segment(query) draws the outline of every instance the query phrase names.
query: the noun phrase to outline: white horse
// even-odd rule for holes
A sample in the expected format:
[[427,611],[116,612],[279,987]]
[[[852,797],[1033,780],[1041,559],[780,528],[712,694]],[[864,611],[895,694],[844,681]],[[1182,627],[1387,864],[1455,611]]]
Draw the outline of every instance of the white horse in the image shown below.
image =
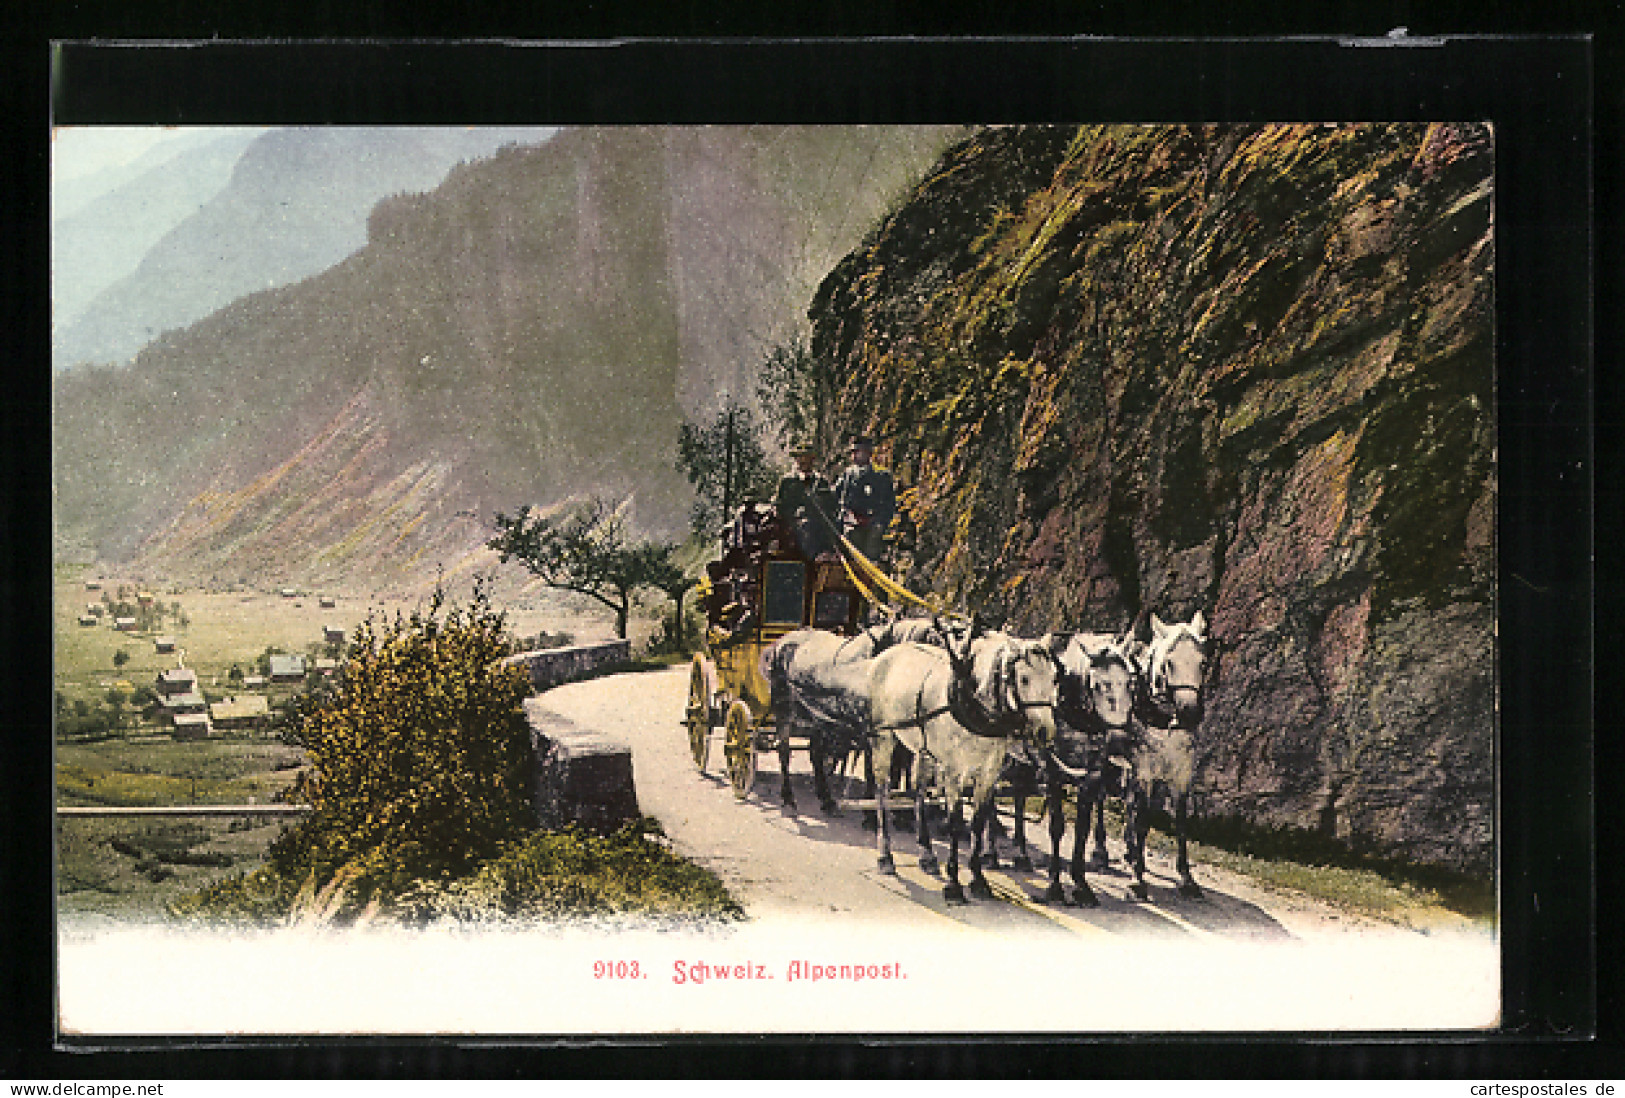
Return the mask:
[[1169,625],[1151,614],[1152,640],[1137,656],[1146,673],[1136,708],[1144,723],[1134,738],[1125,786],[1126,827],[1125,839],[1134,880],[1130,890],[1134,899],[1149,899],[1145,876],[1144,847],[1149,828],[1150,801],[1154,794],[1164,789],[1173,796],[1180,895],[1195,898],[1203,894],[1191,875],[1186,836],[1188,797],[1195,771],[1194,735],[1203,717],[1203,696],[1209,656],[1209,640],[1203,615],[1198,610],[1189,622]]
[[[1029,739],[1045,749],[1054,736],[1058,669],[1050,641],[1024,641],[998,633],[978,636],[974,627],[962,640],[950,638],[945,648],[905,643],[880,654],[872,662],[869,693],[870,723],[879,816],[878,865],[882,873],[895,873],[888,799],[892,755],[899,744],[912,752],[921,773],[928,767],[940,777],[949,816],[949,858],[944,896],[950,901],[963,902],[966,896],[959,879],[958,849],[965,801],[971,802],[973,821],[980,822],[991,807],[993,790],[1014,740]],[[981,832],[977,830],[970,860],[972,894],[984,897],[993,895],[981,871]],[[928,833],[921,827],[921,866],[929,871],[936,865]],[[916,797],[924,796],[916,781]]]
[[[1085,853],[1092,809],[1103,801],[1107,787],[1107,768],[1130,751],[1130,728],[1137,668],[1123,641],[1099,634],[1076,634],[1060,656],[1063,678],[1056,741],[1046,766],[1046,804],[1051,842],[1048,886],[1044,899],[1093,908],[1099,901],[1087,882]],[[1061,841],[1067,826],[1063,810],[1069,786],[1077,789],[1076,820],[1070,869],[1074,890],[1069,900],[1061,883]]]
[[[1126,758],[1129,752],[1128,735],[1138,669],[1128,651],[1128,635],[1119,638],[1106,634],[1056,634],[1059,674],[1056,736],[1050,752],[1036,754],[1026,744],[1018,744],[1008,760],[1003,778],[1015,804],[1013,866],[1018,870],[1032,870],[1026,839],[1024,806],[1030,793],[1043,791],[1046,797],[1041,815],[1049,817],[1051,841],[1049,884],[1044,899],[1092,907],[1099,903],[1086,882],[1084,857],[1091,809],[1097,812],[1109,788],[1121,794],[1121,786],[1107,781],[1113,758]],[[1066,828],[1062,812],[1069,786],[1078,790],[1078,805],[1071,871],[1076,893],[1070,900],[1058,879],[1061,869],[1060,842]],[[997,821],[989,813],[986,865],[997,867]]]
[[793,732],[807,737],[816,793],[825,814],[840,812],[827,784],[828,761],[855,748],[867,749],[869,661],[882,651],[904,642],[939,643],[944,631],[932,619],[910,618],[867,628],[849,637],[818,629],[800,629],[785,635],[762,652],[762,671],[770,687],[781,768],[781,800],[792,811],[796,806],[789,777],[790,737]]

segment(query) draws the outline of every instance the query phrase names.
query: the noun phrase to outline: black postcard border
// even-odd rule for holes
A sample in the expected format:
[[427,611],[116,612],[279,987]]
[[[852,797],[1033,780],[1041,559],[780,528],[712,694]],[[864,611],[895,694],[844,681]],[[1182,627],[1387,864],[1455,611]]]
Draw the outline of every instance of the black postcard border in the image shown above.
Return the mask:
[[[34,43],[25,71],[50,83],[19,106],[28,127],[8,168],[8,233],[19,241],[4,289],[15,388],[5,413],[7,487],[0,497],[6,629],[0,656],[16,679],[3,704],[11,744],[3,774],[8,840],[0,870],[7,938],[0,993],[7,1006],[6,1073],[147,1076],[229,1074],[394,1077],[531,1073],[541,1066],[587,1075],[869,1076],[1272,1076],[1392,1074],[1435,1078],[1560,1070],[1611,1050],[1597,975],[1618,952],[1596,929],[1595,843],[1612,825],[1605,798],[1593,805],[1593,522],[1617,525],[1618,504],[1594,512],[1593,432],[1612,423],[1598,398],[1592,338],[1618,326],[1594,301],[1616,300],[1618,258],[1616,213],[1594,206],[1594,170],[1617,171],[1618,128],[1600,141],[1597,112],[1594,40],[1580,33],[1522,37],[1296,38],[877,40],[604,40],[564,43],[378,41]],[[1498,1034],[1206,1035],[1195,1037],[1034,1037],[667,1039],[517,1043],[430,1040],[100,1043],[98,1053],[52,1051],[50,866],[22,852],[50,850],[48,759],[49,684],[49,398],[45,126],[56,123],[489,124],[1073,122],[1487,120],[1495,124],[1500,495],[1500,838],[1505,1026]]]

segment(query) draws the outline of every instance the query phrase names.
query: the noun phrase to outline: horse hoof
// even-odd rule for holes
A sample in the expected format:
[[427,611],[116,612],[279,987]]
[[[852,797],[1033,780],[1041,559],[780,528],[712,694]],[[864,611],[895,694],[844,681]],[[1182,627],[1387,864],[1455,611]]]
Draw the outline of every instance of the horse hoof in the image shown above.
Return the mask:
[[972,896],[986,900],[990,900],[994,898],[994,893],[989,884],[985,880],[979,879],[973,879],[970,886],[970,892]]
[[1027,872],[1033,872],[1034,866],[1031,857],[1020,856],[1013,860],[1013,867],[1016,871]]
[[1085,908],[1099,908],[1099,901],[1091,889],[1081,886],[1076,888],[1070,901],[1070,906]]
[[831,817],[838,817],[842,815],[842,811],[837,803],[833,801],[828,801],[821,804],[821,810],[824,815]]
[[933,855],[922,855],[918,863],[921,871],[931,875],[935,875],[939,873],[940,867],[938,859]]
[[1148,886],[1142,883],[1137,883],[1130,886],[1129,891],[1129,899],[1135,901],[1149,901],[1150,898]]
[[1200,899],[1204,898],[1203,890],[1193,882],[1185,882],[1179,886],[1178,891],[1181,896],[1191,899]]
[[1089,856],[1089,867],[1097,869],[1103,869],[1109,867],[1111,860],[1109,854],[1103,849],[1097,849]]
[[1052,881],[1046,890],[1043,897],[1046,902],[1053,903],[1059,902],[1066,903],[1066,897],[1064,889],[1057,881]]
[[889,855],[877,858],[877,870],[881,875],[896,876],[896,870],[893,858]]
[[966,903],[967,901],[963,888],[957,883],[951,883],[944,886],[943,893],[945,900],[954,903]]

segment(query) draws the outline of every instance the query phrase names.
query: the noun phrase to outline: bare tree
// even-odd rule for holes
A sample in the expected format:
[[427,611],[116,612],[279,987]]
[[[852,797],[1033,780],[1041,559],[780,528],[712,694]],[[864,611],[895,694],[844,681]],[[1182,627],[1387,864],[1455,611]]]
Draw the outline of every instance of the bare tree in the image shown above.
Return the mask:
[[614,611],[617,637],[625,638],[633,596],[639,588],[652,587],[671,593],[677,581],[672,574],[681,572],[672,561],[675,544],[637,541],[629,529],[624,507],[613,507],[598,497],[589,497],[548,512],[536,513],[528,506],[512,517],[499,513],[494,519],[500,534],[487,544],[501,554],[502,562],[517,560],[549,587],[580,593]]

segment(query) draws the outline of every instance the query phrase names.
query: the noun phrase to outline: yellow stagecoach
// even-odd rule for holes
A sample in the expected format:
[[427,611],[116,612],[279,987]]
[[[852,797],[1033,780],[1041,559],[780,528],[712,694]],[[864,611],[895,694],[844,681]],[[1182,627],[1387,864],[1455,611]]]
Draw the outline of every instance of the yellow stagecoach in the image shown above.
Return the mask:
[[[793,531],[768,503],[743,505],[722,538],[722,558],[709,564],[700,591],[707,619],[705,650],[694,656],[684,722],[695,762],[703,774],[707,767],[713,736],[721,729],[725,771],[737,797],[745,798],[754,784],[759,753],[779,751],[779,734],[773,719],[769,686],[762,670],[762,652],[777,639],[794,630],[811,627],[849,635],[860,629],[870,602],[866,586],[855,577],[844,556],[829,552],[815,559],[804,554]],[[806,750],[806,743],[791,741],[790,750]]]

